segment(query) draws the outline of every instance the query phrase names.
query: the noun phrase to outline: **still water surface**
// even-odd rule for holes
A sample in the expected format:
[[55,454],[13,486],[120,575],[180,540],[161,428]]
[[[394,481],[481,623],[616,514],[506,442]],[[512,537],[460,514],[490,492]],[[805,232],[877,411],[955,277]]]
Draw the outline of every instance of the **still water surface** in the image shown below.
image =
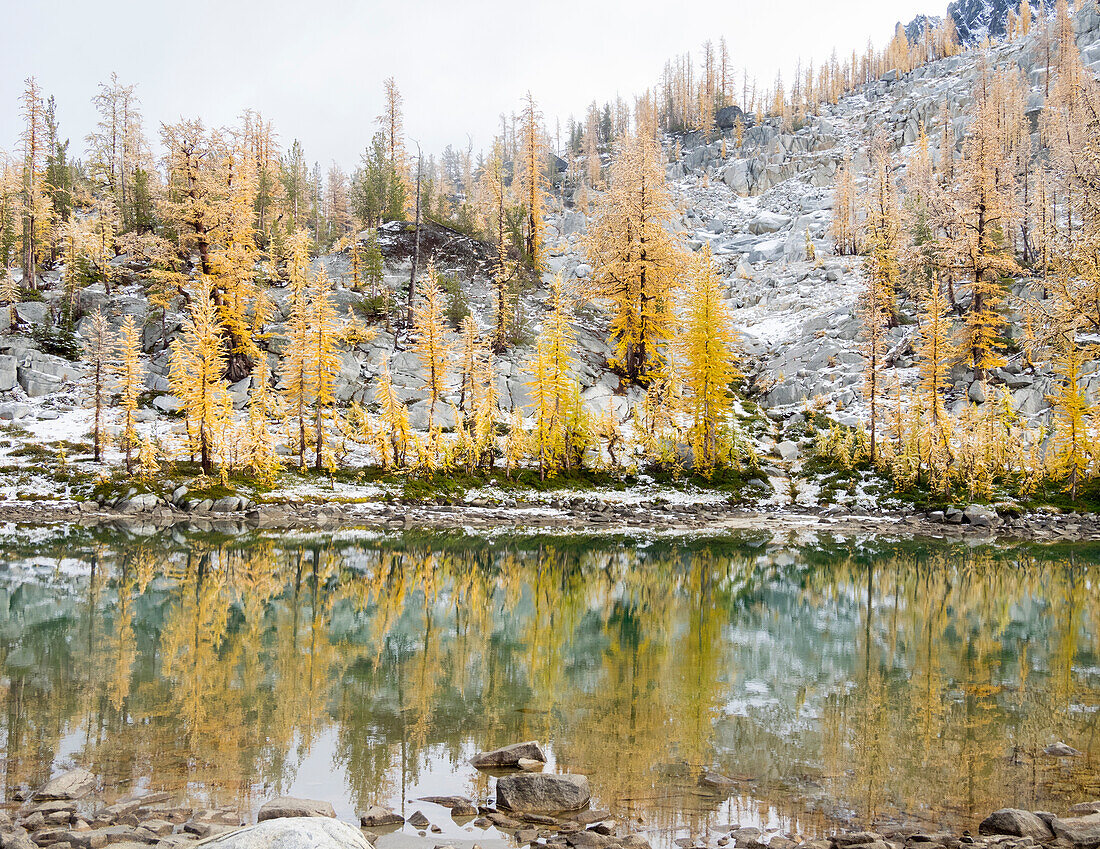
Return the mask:
[[[6,537],[0,545],[0,707],[4,794],[38,783],[68,760],[86,765],[120,791],[161,788],[198,804],[231,803],[252,814],[263,799],[282,793],[326,799],[347,819],[374,802],[428,814],[451,837],[488,837],[416,798],[444,794],[492,795],[492,779],[466,765],[476,751],[528,738],[545,742],[554,769],[589,774],[595,801],[660,844],[730,822],[814,834],[847,822],[971,828],[989,811],[1006,805],[1062,812],[1069,804],[1100,797],[1100,548],[997,548],[933,543],[857,543],[828,539],[786,544],[763,538],[647,542],[547,537],[208,535],[175,533],[143,537],[74,530]],[[712,795],[697,784],[705,767],[738,779],[733,794]],[[1085,753],[1077,759],[1051,759],[1041,749],[1060,739]]]

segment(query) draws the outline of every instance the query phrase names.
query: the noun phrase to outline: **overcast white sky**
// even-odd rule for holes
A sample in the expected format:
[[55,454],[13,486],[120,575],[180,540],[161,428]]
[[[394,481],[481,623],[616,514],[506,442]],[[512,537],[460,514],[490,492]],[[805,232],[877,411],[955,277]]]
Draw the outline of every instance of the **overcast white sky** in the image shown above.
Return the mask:
[[91,103],[97,84],[115,70],[124,83],[135,83],[144,108],[146,135],[155,140],[160,122],[199,116],[212,125],[230,124],[248,106],[273,119],[283,145],[299,137],[310,160],[353,167],[373,131],[380,110],[383,78],[394,75],[405,98],[406,131],[429,151],[439,152],[448,143],[463,147],[469,134],[478,149],[490,142],[501,112],[519,111],[524,92],[532,90],[553,133],[555,116],[580,115],[588,101],[630,97],[655,83],[666,59],[725,35],[736,67],[746,66],[766,86],[780,69],[788,81],[797,58],[826,59],[835,46],[843,53],[864,47],[869,37],[882,46],[898,20],[909,21],[918,11],[942,15],[947,0],[664,0],[564,0],[560,2],[483,0],[265,0],[189,0],[185,2],[101,0],[1,0],[0,29],[0,148],[13,150],[19,131],[18,100],[24,78],[35,74],[45,93],[56,96],[62,132],[73,140],[72,150],[83,155],[84,137],[96,120]]

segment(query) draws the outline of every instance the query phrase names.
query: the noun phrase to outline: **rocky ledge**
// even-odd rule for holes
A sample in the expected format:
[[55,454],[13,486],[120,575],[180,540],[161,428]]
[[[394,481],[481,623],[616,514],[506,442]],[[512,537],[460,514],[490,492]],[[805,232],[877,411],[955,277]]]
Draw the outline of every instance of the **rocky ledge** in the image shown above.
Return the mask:
[[[229,807],[196,809],[172,800],[168,793],[158,792],[127,796],[108,802],[98,779],[86,769],[77,768],[59,775],[36,790],[19,789],[0,811],[0,848],[5,849],[179,849],[196,845],[226,849],[372,849],[388,833],[400,829],[426,839],[437,849],[452,849],[442,836],[444,829],[418,808],[407,817],[386,807],[373,806],[360,815],[359,829],[338,820],[329,802],[282,796],[262,803],[254,825],[246,822],[239,811]],[[651,849],[650,835],[634,831],[607,811],[593,810],[586,776],[541,772],[546,760],[538,743],[533,741],[483,753],[471,761],[476,768],[498,771],[495,798],[479,801],[461,795],[424,797],[416,801],[446,808],[454,825],[474,834],[491,829],[520,845],[554,849]],[[996,811],[979,824],[978,835],[922,832],[912,828],[887,831],[846,831],[827,837],[811,838],[731,824],[673,841],[681,849],[961,849],[978,846],[993,849],[1100,849],[1100,800],[1074,806],[1065,816],[1007,808]],[[720,795],[731,792],[735,781],[708,771],[699,780],[704,792]]]
[[127,530],[185,526],[200,531],[363,528],[372,530],[521,528],[550,532],[636,532],[689,531],[708,533],[759,530],[779,533],[808,530],[829,533],[1075,542],[1100,540],[1100,515],[1045,509],[1024,514],[1014,507],[977,505],[943,510],[920,511],[908,508],[890,511],[790,506],[747,508],[711,501],[680,503],[659,498],[622,501],[596,493],[536,499],[512,498],[502,501],[474,498],[432,502],[399,500],[349,501],[287,501],[275,503],[254,503],[233,495],[215,502],[177,505],[144,495],[116,503],[40,501],[0,501],[0,521],[24,524],[116,525]]

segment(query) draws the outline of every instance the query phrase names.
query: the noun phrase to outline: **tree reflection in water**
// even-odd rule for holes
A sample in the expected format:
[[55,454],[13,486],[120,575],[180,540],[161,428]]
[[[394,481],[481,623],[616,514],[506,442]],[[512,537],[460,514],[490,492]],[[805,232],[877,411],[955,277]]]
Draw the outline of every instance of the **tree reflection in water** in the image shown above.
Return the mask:
[[[906,543],[784,545],[753,539],[648,542],[644,547],[606,539],[449,537],[411,534],[395,538],[178,535],[166,541],[70,531],[54,540],[14,545],[0,559],[0,622],[5,792],[44,780],[57,756],[72,755],[123,792],[136,785],[253,809],[257,798],[294,789],[307,756],[327,763],[327,796],[348,817],[371,803],[402,804],[430,777],[439,791],[487,795],[492,782],[465,765],[473,751],[527,738],[548,742],[558,767],[590,774],[596,801],[658,833],[730,822],[770,822],[814,834],[849,816],[863,824],[892,820],[963,828],[1003,805],[1056,809],[1100,794],[1100,620],[1100,558],[1095,548],[995,548]],[[732,798],[710,795],[696,785],[704,766],[739,780]],[[1084,758],[1056,761],[1041,753],[1055,739],[1084,750]]]

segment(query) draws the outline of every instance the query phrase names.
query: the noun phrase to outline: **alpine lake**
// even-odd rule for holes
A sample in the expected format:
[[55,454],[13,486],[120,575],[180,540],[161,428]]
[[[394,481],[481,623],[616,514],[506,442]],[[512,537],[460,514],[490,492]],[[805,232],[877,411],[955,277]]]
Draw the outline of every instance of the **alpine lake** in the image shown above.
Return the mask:
[[[418,798],[459,794],[483,801],[493,796],[494,777],[468,763],[477,752],[525,740],[541,741],[549,770],[588,775],[594,801],[659,847],[731,823],[813,835],[891,822],[964,832],[998,807],[1054,810],[1100,796],[1100,547],[771,536],[657,537],[642,541],[603,536],[239,532],[231,533],[8,526],[0,542],[0,736],[4,800],[10,800],[74,763],[94,771],[112,796],[156,790],[196,805],[234,805],[248,820],[264,800],[283,794],[330,801],[345,821],[377,803],[407,815],[420,809],[442,828],[436,843],[490,842],[499,837]],[[723,790],[700,782],[705,770],[733,779]],[[1065,758],[1043,751],[1058,741],[1081,752]]]

